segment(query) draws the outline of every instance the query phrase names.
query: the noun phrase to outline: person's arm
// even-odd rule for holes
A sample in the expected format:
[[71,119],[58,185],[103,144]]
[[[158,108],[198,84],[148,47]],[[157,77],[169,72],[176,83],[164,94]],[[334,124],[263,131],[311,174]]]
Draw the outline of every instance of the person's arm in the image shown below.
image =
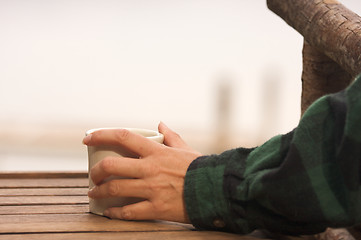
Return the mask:
[[208,229],[247,233],[257,229],[266,229],[277,232],[296,234],[309,234],[323,231],[327,227],[339,227],[350,226],[361,222],[361,192],[360,188],[361,174],[361,78],[360,75],[351,86],[341,92],[323,97],[310,106],[302,118],[298,126],[290,133],[274,137],[264,144],[254,149],[239,148],[225,152],[219,155],[203,156],[192,162],[187,172],[185,180],[185,200],[188,216],[193,225],[200,229]]

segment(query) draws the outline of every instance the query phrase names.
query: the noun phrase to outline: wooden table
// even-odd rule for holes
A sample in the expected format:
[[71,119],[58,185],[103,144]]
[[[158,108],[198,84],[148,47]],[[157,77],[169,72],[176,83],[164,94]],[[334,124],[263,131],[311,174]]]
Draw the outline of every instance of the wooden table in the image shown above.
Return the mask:
[[0,239],[45,239],[49,240],[64,239],[100,239],[104,240],[111,239],[188,239],[227,240],[234,239],[245,240],[270,239],[257,233],[252,235],[243,236],[239,235],[219,232],[197,231],[190,225],[161,221],[130,221],[114,220],[88,213],[88,181],[86,173],[0,173]]

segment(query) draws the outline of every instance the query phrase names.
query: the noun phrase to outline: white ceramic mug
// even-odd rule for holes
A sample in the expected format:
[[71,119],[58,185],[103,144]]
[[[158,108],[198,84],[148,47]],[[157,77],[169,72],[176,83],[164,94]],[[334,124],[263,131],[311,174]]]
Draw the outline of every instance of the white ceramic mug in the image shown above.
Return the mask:
[[[90,170],[96,163],[109,156],[136,157],[119,146],[111,146],[104,145],[100,146],[88,146],[88,169],[90,174]],[[143,199],[128,197],[116,197],[112,198],[94,199],[89,198],[89,211],[94,214],[103,215],[103,213],[107,208],[114,207],[119,207],[127,205],[141,201]],[[163,143],[164,136],[160,133],[156,131],[143,129],[131,128],[125,128],[128,130],[135,133],[139,134],[143,136],[159,143]],[[116,130],[117,129],[123,129],[121,128],[99,128],[97,129],[92,129],[87,131],[86,134],[87,135],[96,131],[106,129]],[[118,179],[123,177],[111,176],[105,180],[105,182],[109,181],[113,179]],[[89,173],[89,188],[95,187],[91,179]]]

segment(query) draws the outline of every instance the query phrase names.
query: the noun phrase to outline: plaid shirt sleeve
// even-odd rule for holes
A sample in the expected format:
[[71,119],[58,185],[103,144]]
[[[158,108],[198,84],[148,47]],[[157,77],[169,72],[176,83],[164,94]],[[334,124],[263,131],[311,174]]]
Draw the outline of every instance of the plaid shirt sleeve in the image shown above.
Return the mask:
[[240,148],[227,151],[219,155],[202,156],[192,162],[186,174],[184,194],[187,212],[192,223],[197,229],[217,230],[241,233],[248,233],[256,229],[266,229],[270,231],[291,234],[311,234],[321,232],[327,227],[343,227],[361,223],[361,193],[360,186],[361,178],[360,174],[361,148],[361,75],[346,89],[338,93],[324,96],[311,105],[300,121],[298,126],[290,133],[274,137],[259,147],[250,149]]

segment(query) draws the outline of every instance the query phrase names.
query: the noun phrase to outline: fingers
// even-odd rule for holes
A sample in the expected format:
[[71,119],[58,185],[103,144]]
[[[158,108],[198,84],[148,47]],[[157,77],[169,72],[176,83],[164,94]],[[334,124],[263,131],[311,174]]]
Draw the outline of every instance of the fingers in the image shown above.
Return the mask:
[[133,204],[129,205],[119,208],[120,207],[111,208],[107,209],[104,213],[104,215],[110,218],[122,219],[127,220],[151,220],[160,219],[161,217],[155,213],[154,209],[153,211],[153,206],[151,202],[147,200]]
[[95,199],[99,198],[122,197],[128,197],[147,198],[151,197],[149,191],[144,190],[146,189],[144,181],[139,179],[115,179],[93,188],[88,192],[88,197]]
[[164,144],[171,147],[186,149],[190,149],[190,148],[178,134],[169,128],[162,122],[160,122],[158,126],[158,131],[164,135]]
[[185,209],[178,209],[180,212],[180,214],[175,214],[171,212],[175,209],[173,207],[171,211],[162,205],[162,207],[160,208],[156,206],[150,200],[146,200],[133,204],[128,205],[121,207],[117,207],[109,208],[105,210],[104,215],[110,218],[120,219],[127,220],[162,220],[179,222],[184,223],[190,223],[187,215]]
[[102,183],[104,179],[105,179],[112,175],[133,178],[141,178],[147,173],[143,163],[142,159],[125,158],[117,157],[107,157],[101,161],[94,165],[94,166],[90,171],[90,175],[92,180],[95,185],[98,185]]
[[117,146],[117,145],[121,146],[134,153],[142,157],[149,155],[157,149],[157,147],[160,147],[161,145],[147,138],[126,129],[119,129],[113,130],[105,129],[103,130],[99,130],[92,133],[88,135],[83,139],[83,143],[89,146],[102,145],[113,145]]

